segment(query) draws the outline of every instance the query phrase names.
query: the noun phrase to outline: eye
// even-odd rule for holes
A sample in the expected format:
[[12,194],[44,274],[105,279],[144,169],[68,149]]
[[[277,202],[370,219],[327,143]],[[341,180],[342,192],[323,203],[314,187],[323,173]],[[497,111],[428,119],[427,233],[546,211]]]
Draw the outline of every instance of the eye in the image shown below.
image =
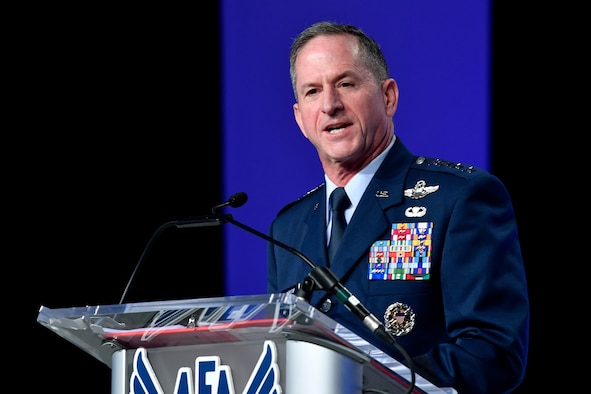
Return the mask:
[[318,89],[310,89],[305,92],[306,97],[307,96],[312,96],[318,93]]

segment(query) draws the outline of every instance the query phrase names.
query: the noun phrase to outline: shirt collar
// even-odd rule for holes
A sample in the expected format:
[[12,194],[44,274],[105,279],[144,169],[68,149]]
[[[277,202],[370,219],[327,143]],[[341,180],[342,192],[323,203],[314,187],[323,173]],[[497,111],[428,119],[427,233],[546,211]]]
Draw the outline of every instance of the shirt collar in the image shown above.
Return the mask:
[[[360,171],[349,181],[345,187],[345,190],[351,202],[351,206],[345,211],[345,216],[348,222],[352,216],[364,193],[371,180],[391,149],[396,139],[396,135],[394,135],[388,147]],[[329,198],[328,198],[337,186],[325,174],[326,192],[326,201],[327,223],[329,219]]]

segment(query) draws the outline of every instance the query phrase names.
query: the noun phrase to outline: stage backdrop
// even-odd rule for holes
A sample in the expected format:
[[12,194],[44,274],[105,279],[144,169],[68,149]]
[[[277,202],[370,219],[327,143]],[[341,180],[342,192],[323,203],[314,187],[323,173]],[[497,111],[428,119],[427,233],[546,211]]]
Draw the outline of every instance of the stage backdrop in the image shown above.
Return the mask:
[[[389,64],[391,76],[398,81],[400,92],[398,111],[394,118],[396,132],[414,153],[480,166],[489,169],[490,49],[490,1],[453,1],[301,0],[294,2],[271,0],[249,2],[224,0],[220,2],[222,63],[222,144],[223,166],[222,197],[226,198],[238,191],[246,192],[250,198],[243,207],[229,210],[237,220],[265,233],[277,212],[286,204],[296,199],[323,182],[323,173],[314,149],[301,133],[293,117],[292,106],[294,99],[289,77],[289,50],[292,39],[308,25],[320,20],[330,20],[358,25],[380,43]],[[225,279],[225,295],[261,294],[266,292],[266,241],[228,223],[223,229]]]

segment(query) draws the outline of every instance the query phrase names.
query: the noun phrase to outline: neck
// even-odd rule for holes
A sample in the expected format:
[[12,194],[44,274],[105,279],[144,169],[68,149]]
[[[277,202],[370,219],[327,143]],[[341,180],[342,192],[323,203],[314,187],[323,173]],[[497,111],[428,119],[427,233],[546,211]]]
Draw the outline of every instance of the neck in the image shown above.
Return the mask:
[[322,163],[323,169],[329,179],[339,187],[343,187],[358,173],[385,150],[389,145],[393,138],[393,134],[388,134],[371,154],[363,157],[363,160],[355,161],[357,160],[341,161],[330,161]]

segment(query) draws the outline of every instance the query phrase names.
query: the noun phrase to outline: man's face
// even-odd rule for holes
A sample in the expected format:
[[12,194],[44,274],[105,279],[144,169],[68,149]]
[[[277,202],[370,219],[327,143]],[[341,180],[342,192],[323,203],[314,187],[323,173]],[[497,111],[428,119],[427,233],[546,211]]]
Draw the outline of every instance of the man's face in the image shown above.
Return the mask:
[[301,50],[295,63],[296,75],[296,87],[298,102],[293,106],[295,118],[302,132],[316,148],[323,163],[347,163],[352,166],[360,162],[367,162],[367,157],[376,157],[379,152],[373,154],[384,140],[386,134],[393,132],[389,124],[395,111],[398,93],[395,82],[391,79],[379,84],[357,57],[358,45],[354,37],[348,35],[318,36],[308,42]]

